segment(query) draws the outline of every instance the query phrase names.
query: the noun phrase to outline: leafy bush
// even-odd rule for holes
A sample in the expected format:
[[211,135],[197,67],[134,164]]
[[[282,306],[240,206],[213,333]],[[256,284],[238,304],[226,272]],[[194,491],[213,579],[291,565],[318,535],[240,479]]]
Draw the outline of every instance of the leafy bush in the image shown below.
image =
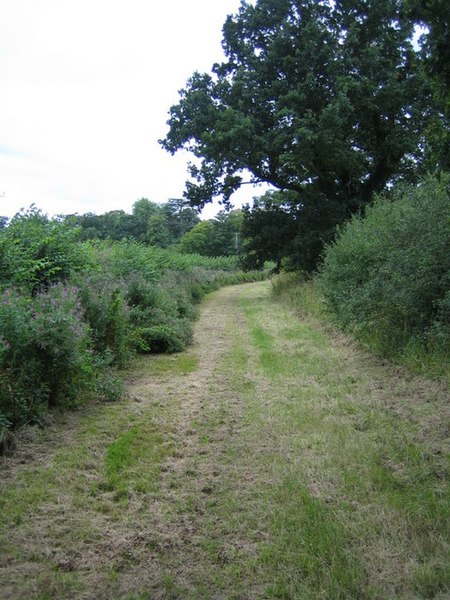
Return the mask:
[[182,320],[166,315],[162,319],[158,319],[158,322],[153,325],[149,324],[140,329],[140,335],[151,352],[164,353],[171,353],[180,352],[186,348],[192,341],[192,328],[190,324],[186,319]]
[[93,271],[76,280],[80,288],[79,295],[83,311],[83,319],[88,323],[91,330],[93,349],[95,353],[104,357],[110,357],[110,361],[114,366],[121,367],[125,366],[131,357],[130,324],[130,317],[128,307],[125,300],[126,288],[125,284],[113,277],[107,272]]
[[0,229],[0,284],[4,287],[16,286],[25,292],[34,294],[46,289],[57,282],[66,281],[72,273],[86,268],[92,262],[88,247],[74,242],[78,239],[79,230],[71,225],[68,221],[64,222],[57,219],[49,220],[43,213],[32,206],[28,211],[22,211],[14,217],[6,228]]
[[93,394],[111,400],[117,399],[123,392],[123,385],[111,369],[125,366],[134,352],[179,352],[192,341],[192,322],[198,314],[196,305],[206,293],[222,285],[234,282],[237,258],[213,258],[181,254],[176,251],[144,246],[134,242],[77,242],[78,232],[69,219],[49,219],[34,207],[15,216],[7,227],[0,229],[0,449],[7,444],[9,427],[29,422],[41,422],[48,407],[74,404],[82,395],[88,397]]
[[58,286],[32,298],[25,298],[10,290],[4,292],[0,300],[0,413],[13,424],[20,424],[29,421],[40,421],[48,406],[70,404],[75,398],[80,389],[85,388],[92,374],[92,361],[89,349],[89,332],[87,326],[81,321],[76,289]]
[[197,313],[182,287],[176,286],[172,281],[156,284],[146,281],[142,278],[135,277],[128,284],[127,300],[131,308],[130,310],[131,322],[135,328],[134,339],[138,350],[142,352],[178,352],[184,349],[190,342],[192,338],[192,328],[189,321],[194,319]]
[[172,249],[165,249],[128,241],[114,242],[97,242],[88,243],[87,247],[92,248],[98,261],[104,269],[109,271],[117,277],[127,279],[139,272],[147,281],[159,281],[167,272],[192,273],[199,268],[212,272],[223,271],[232,272],[238,269],[238,257],[207,257],[196,254],[184,254]]
[[443,175],[440,180],[430,177],[416,187],[397,188],[390,197],[378,197],[374,205],[367,209],[365,218],[355,217],[341,230],[335,243],[327,248],[319,279],[326,301],[340,324],[385,354],[392,355],[418,345],[442,354],[450,352],[450,179]]

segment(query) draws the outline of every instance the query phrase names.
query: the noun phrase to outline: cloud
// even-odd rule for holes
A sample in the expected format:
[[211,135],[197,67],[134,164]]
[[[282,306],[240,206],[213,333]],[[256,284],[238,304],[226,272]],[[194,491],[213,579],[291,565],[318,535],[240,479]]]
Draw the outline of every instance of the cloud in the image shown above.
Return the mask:
[[208,71],[213,63],[221,59],[221,28],[227,14],[236,12],[240,0],[175,0],[156,3],[143,0],[14,0],[3,5],[0,26],[0,79],[3,85],[0,100],[0,195],[0,213],[10,216],[22,207],[34,203],[50,214],[70,212],[100,212],[120,208],[128,211],[136,199],[144,196],[157,201],[182,196],[186,175],[186,155],[180,154],[172,157],[161,149],[156,141],[165,135],[168,108],[178,100],[178,93],[194,70]]

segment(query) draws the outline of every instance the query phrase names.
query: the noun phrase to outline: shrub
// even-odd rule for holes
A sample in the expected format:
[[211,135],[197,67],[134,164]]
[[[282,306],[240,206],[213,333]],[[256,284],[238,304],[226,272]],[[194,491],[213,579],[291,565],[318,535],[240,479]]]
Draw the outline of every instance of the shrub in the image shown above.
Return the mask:
[[192,341],[192,325],[185,319],[176,319],[166,315],[165,318],[158,320],[157,324],[144,326],[140,330],[140,334],[145,343],[152,352],[163,353],[169,353],[180,352],[186,348]]
[[76,280],[80,287],[79,295],[83,311],[83,317],[91,329],[92,342],[95,353],[105,357],[109,357],[112,365],[119,367],[125,366],[131,358],[131,342],[130,338],[131,328],[129,309],[125,299],[126,287],[124,283],[111,276],[109,272],[101,272],[93,271]]
[[236,271],[238,267],[238,257],[206,257],[195,254],[183,254],[173,249],[165,249],[152,246],[147,246],[134,242],[127,241],[115,242],[97,242],[90,244],[102,268],[110,272],[115,276],[126,280],[138,273],[148,281],[159,281],[167,272],[192,273],[199,269],[212,272],[221,271]]
[[130,315],[134,330],[134,337],[136,348],[142,352],[177,352],[183,350],[192,339],[192,330],[189,321],[196,316],[195,310],[181,287],[175,286],[171,280],[166,288],[163,281],[157,285],[136,276],[128,285],[127,300],[130,305]]
[[70,404],[76,397],[78,392],[86,386],[92,374],[92,359],[89,349],[89,332],[87,326],[81,321],[76,289],[60,286],[56,286],[43,293],[39,294],[33,299],[21,297],[15,292],[8,290],[3,293],[0,302],[0,412],[11,424],[15,425],[30,421],[39,423],[48,406],[64,405]]
[[56,219],[48,219],[43,213],[32,206],[29,210],[18,213],[11,221],[7,227],[0,230],[0,283],[5,287],[15,286],[27,293],[35,294],[46,289],[57,282],[66,281],[72,273],[82,270],[92,261],[88,248],[76,242],[79,232],[69,221],[63,221]]
[[449,178],[444,176],[439,180],[430,177],[416,187],[397,188],[390,197],[378,197],[373,205],[367,209],[365,218],[355,217],[341,230],[335,243],[327,248],[319,279],[326,301],[340,324],[385,354],[393,355],[420,341],[421,345],[445,353],[450,350],[449,290],[450,284],[450,219]]
[[0,449],[7,446],[10,427],[29,422],[41,422],[49,407],[74,404],[82,395],[88,398],[93,395],[113,400],[123,395],[123,386],[111,368],[125,366],[134,352],[179,352],[192,341],[192,322],[198,314],[196,305],[206,293],[224,284],[242,281],[235,273],[236,258],[208,258],[126,242],[77,242],[77,231],[68,220],[50,219],[32,207],[28,212],[18,214],[8,226],[0,231]]

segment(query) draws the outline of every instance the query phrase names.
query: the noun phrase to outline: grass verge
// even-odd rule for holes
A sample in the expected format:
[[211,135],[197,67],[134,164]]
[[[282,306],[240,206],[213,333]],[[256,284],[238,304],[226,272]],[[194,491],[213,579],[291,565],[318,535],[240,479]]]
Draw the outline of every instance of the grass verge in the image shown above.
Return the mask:
[[[353,327],[349,333],[360,342],[362,346],[381,357],[385,357],[399,365],[405,366],[414,373],[427,377],[441,380],[450,388],[450,363],[448,355],[435,345],[430,344],[426,339],[418,337],[410,337],[407,342],[399,347],[389,341],[389,336],[379,336],[374,328],[369,332],[366,328]],[[334,327],[334,317],[327,308],[325,301],[313,278],[306,281],[300,273],[282,273],[272,279],[272,292],[275,298],[288,304],[300,315],[309,319],[314,318],[323,325]]]
[[[6,477],[0,500],[1,561],[4,598],[63,598],[84,597],[89,588],[106,589],[137,555],[150,551],[140,542],[139,531],[146,530],[143,523],[136,529],[137,516],[145,513],[147,505],[158,493],[163,462],[177,451],[177,444],[173,434],[173,422],[180,400],[175,396],[168,396],[163,403],[152,401],[150,379],[156,385],[160,373],[167,373],[167,367],[158,364],[158,358],[164,363],[166,356],[137,361],[135,370],[128,371],[129,379],[139,374],[139,381],[130,385],[131,397],[116,404],[100,405],[84,409],[85,414],[73,419],[77,426],[73,429],[63,423],[71,414],[62,416],[63,422],[55,425],[57,437],[51,427],[40,432],[34,431],[36,438],[26,446],[27,465],[12,471],[10,478]],[[193,370],[194,362],[186,355],[183,361],[178,361],[181,373],[188,367]]]
[[[450,592],[449,544],[448,395],[446,388],[439,383],[412,376],[405,371],[381,363],[377,358],[364,353],[343,336],[318,324],[323,318],[323,307],[311,283],[302,286],[292,283],[280,296],[298,311],[298,301],[302,302],[302,321],[293,319],[292,312],[281,304],[276,315],[269,301],[247,302],[246,313],[259,356],[260,368],[277,386],[270,385],[272,434],[285,451],[279,453],[276,468],[289,475],[276,491],[284,498],[274,516],[274,527],[278,532],[269,547],[286,549],[268,552],[272,562],[278,563],[273,575],[280,581],[273,589],[275,598],[308,597],[306,589],[308,578],[300,569],[296,584],[292,583],[292,563],[309,565],[305,571],[314,582],[309,597],[443,598]],[[329,536],[332,531],[335,543],[332,548],[343,560],[339,564],[329,553]],[[296,524],[288,528],[291,513]],[[277,365],[273,372],[266,364]],[[307,493],[300,485],[305,482]],[[290,314],[291,323],[285,327]]]

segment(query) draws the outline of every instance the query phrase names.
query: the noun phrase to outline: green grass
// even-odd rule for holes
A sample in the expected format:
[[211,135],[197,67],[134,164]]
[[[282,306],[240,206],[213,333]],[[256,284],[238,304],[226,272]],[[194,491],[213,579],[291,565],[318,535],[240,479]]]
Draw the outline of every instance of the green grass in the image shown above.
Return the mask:
[[[290,311],[263,298],[256,292],[240,302],[247,321],[254,354],[254,385],[248,385],[248,354],[244,365],[245,344],[242,340],[242,328],[236,329],[233,353],[226,363],[227,370],[233,372],[233,386],[246,397],[247,423],[254,424],[254,436],[270,440],[271,453],[259,455],[255,470],[262,468],[273,483],[258,489],[258,503],[251,505],[270,532],[270,541],[260,546],[259,563],[266,577],[273,582],[266,587],[267,597],[280,598],[425,598],[443,594],[450,589],[448,574],[449,507],[448,464],[437,448],[443,441],[443,431],[433,434],[428,425],[434,411],[444,408],[430,393],[426,401],[409,399],[408,394],[415,394],[414,381],[395,376],[367,355],[360,353],[342,338],[333,338],[332,328],[317,326],[322,307],[314,311],[314,316],[296,320]],[[314,290],[307,295],[314,306],[316,297]],[[377,575],[385,571],[385,582]],[[442,403],[442,391],[436,394]]]
[[[147,402],[143,405],[136,405],[129,401],[85,409],[85,416],[81,417],[73,436],[68,431],[67,440],[61,440],[51,453],[52,459],[43,463],[34,462],[20,470],[15,478],[0,494],[0,519],[2,558],[7,563],[25,565],[25,570],[17,575],[16,589],[22,590],[17,597],[36,598],[72,598],[85,593],[84,568],[76,565],[85,552],[99,547],[100,554],[105,534],[113,527],[123,527],[131,506],[141,506],[145,498],[156,494],[159,488],[162,462],[177,450],[170,424],[179,401],[174,397],[163,404]],[[123,569],[124,561],[128,560],[127,549],[117,554],[110,564],[110,572]],[[67,569],[58,565],[60,556],[70,565],[74,556],[74,566]],[[139,366],[140,377],[149,377],[143,361]],[[144,385],[141,395],[148,394]],[[30,575],[29,568],[39,576]]]
[[31,513],[37,507],[50,498],[54,498],[57,482],[57,478],[51,468],[30,468],[20,479],[17,483],[17,487],[7,489],[3,491],[0,497],[0,524],[2,527],[7,526],[16,526],[21,524],[27,513]]
[[173,452],[173,442],[150,422],[132,426],[129,430],[122,434],[107,447],[105,458],[105,476],[107,487],[116,491],[118,497],[126,499],[133,493],[148,493],[153,492],[157,489],[160,472],[160,466],[163,460]]
[[152,357],[150,361],[146,358],[145,363],[148,374],[160,376],[169,372],[174,375],[180,374],[185,375],[195,371],[198,367],[198,357],[194,354],[183,352],[183,353],[172,355],[171,356],[159,355]]
[[318,498],[312,497],[303,483],[292,477],[281,481],[274,491],[273,501],[276,507],[272,515],[271,532],[272,541],[262,550],[261,561],[273,575],[273,583],[267,590],[270,597],[277,598],[369,598],[374,597],[367,583],[367,578],[360,560],[352,549],[354,542],[351,531],[337,517],[334,510]]
[[[199,364],[192,354],[143,359],[129,375],[133,386],[129,402],[101,408],[99,413],[86,417],[73,443],[57,452],[52,463],[27,469],[8,492],[6,525],[10,535],[6,555],[23,568],[32,563],[41,574],[37,589],[50,597],[80,597],[87,590],[104,597],[214,599],[270,598],[292,600],[385,600],[445,599],[450,594],[449,558],[449,487],[445,416],[449,395],[435,382],[419,379],[384,364],[314,318],[272,299],[267,282],[238,289],[221,291],[209,299],[208,311],[219,301],[217,311],[228,320],[203,339],[217,351],[215,363],[202,362],[211,355],[208,345]],[[51,537],[75,555],[98,548],[98,559],[117,543],[108,562],[67,573],[52,573],[44,542]],[[220,353],[214,345],[214,334],[220,341]],[[14,510],[19,510],[18,525],[14,525]],[[34,590],[28,597],[40,597]]]

